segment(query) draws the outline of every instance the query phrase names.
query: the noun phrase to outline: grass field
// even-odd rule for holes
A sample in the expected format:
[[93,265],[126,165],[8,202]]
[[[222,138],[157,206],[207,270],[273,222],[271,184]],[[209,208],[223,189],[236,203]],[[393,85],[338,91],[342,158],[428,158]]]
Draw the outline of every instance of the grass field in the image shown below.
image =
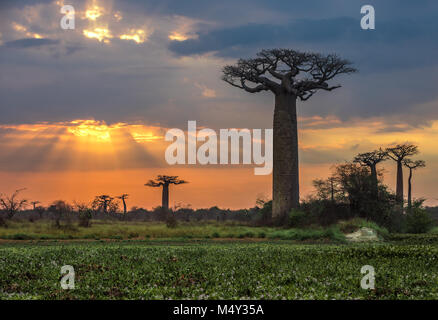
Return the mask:
[[247,238],[261,238],[295,240],[321,240],[344,241],[345,237],[336,227],[326,228],[294,229],[280,230],[276,228],[264,227],[255,227],[242,224],[217,222],[185,223],[180,223],[176,228],[168,228],[164,223],[152,222],[137,222],[107,221],[95,220],[90,228],[83,228],[73,224],[67,227],[59,228],[55,228],[51,222],[47,221],[39,221],[31,223],[26,221],[10,222],[7,228],[0,228],[0,239],[13,240],[51,240],[91,239],[95,240],[106,239],[120,240],[125,239],[195,239],[228,238],[240,239]]
[[[125,241],[54,242],[1,244],[0,249],[0,299],[242,299],[438,299],[438,247],[434,245],[361,244],[353,245],[315,245],[293,244],[288,241],[275,241],[251,242],[202,240],[198,241],[129,240]],[[75,290],[62,290],[60,286],[60,270],[62,265],[73,265],[76,275]],[[360,281],[363,276],[360,272],[362,265],[374,266],[376,274],[376,290],[361,290]]]
[[10,221],[7,228],[0,228],[0,239],[9,240],[55,240],[90,239],[94,240],[107,239],[121,240],[126,239],[173,239],[177,238],[181,240],[222,238],[233,239],[255,238],[264,239],[296,240],[300,241],[307,240],[329,242],[345,242],[344,232],[351,232],[360,227],[369,227],[375,229],[381,236],[386,236],[388,232],[375,224],[361,219],[355,219],[324,228],[318,227],[281,229],[270,227],[257,227],[235,222],[217,222],[213,221],[193,222],[179,222],[178,226],[171,228],[160,222],[152,222],[97,220],[93,220],[92,226],[87,228],[79,227],[74,223],[59,228],[53,227],[53,222],[41,220],[33,222],[25,221]]

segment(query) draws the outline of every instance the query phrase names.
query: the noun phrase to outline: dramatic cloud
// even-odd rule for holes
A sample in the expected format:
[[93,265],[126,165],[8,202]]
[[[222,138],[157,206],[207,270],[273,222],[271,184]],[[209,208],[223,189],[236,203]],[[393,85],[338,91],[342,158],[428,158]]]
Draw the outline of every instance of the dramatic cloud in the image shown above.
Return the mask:
[[28,38],[26,39],[22,39],[11,41],[9,41],[4,44],[6,47],[13,48],[23,48],[36,47],[50,45],[55,45],[59,43],[59,40],[46,39],[34,38]]
[[[253,57],[261,48],[288,47],[298,50],[337,54],[352,61],[360,73],[335,79],[343,87],[332,92],[320,92],[306,102],[298,102],[303,185],[303,192],[310,192],[312,179],[326,175],[331,164],[349,159],[356,153],[398,141],[413,141],[419,144],[428,163],[428,177],[417,177],[431,190],[435,190],[433,169],[438,161],[433,145],[438,117],[438,65],[436,55],[438,44],[437,0],[425,0],[420,4],[408,0],[366,1],[376,9],[376,30],[360,29],[360,8],[364,3],[359,0],[315,0],[310,2],[294,0],[225,0],[221,1],[183,0],[70,0],[76,11],[75,30],[63,30],[60,26],[62,0],[19,1],[0,1],[0,171],[12,173],[45,171],[53,174],[71,170],[99,170],[114,173],[114,178],[122,176],[118,170],[138,170],[132,175],[162,164],[164,145],[161,140],[151,140],[151,136],[162,136],[164,128],[186,128],[187,120],[196,120],[200,126],[212,128],[272,128],[273,95],[269,93],[250,94],[229,86],[220,79],[222,66],[236,62],[238,58]],[[241,179],[255,191],[248,198],[269,189],[266,180]],[[209,183],[202,173],[187,171],[204,186]],[[232,174],[213,171],[212,175],[219,177]],[[74,122],[78,119],[99,119],[94,122]],[[239,206],[237,197],[229,204]],[[430,196],[433,191],[419,190]]]

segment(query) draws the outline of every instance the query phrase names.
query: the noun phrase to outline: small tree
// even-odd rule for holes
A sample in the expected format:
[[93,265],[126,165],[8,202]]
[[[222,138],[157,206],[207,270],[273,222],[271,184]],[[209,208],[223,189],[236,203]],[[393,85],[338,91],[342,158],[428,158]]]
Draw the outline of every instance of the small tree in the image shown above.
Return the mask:
[[145,186],[152,187],[162,187],[162,208],[167,211],[169,210],[169,185],[173,184],[176,185],[188,183],[187,181],[179,179],[178,176],[177,176],[158,175],[156,179],[154,180],[149,180],[145,185]]
[[33,207],[33,211],[36,211],[36,205],[41,203],[39,202],[41,201],[31,201],[33,202],[29,202],[31,203]]
[[337,178],[333,176],[331,176],[325,180],[321,179],[316,179],[312,181],[313,186],[314,186],[317,191],[317,196],[322,200],[326,200],[330,199],[333,203],[337,199],[343,197],[341,186]]
[[92,210],[87,203],[75,203],[75,206],[78,212],[79,226],[87,228],[91,226],[92,212]]
[[386,152],[388,156],[397,163],[397,168],[396,191],[396,196],[397,202],[401,205],[403,205],[404,198],[403,193],[403,171],[402,167],[403,165],[403,160],[408,157],[419,153],[417,145],[407,143],[403,144],[399,144],[393,147],[386,148]]
[[46,210],[46,208],[42,206],[39,206],[35,207],[34,211],[38,214],[40,219],[42,219],[43,215]]
[[127,208],[126,199],[130,196],[127,194],[123,194],[117,197],[117,198],[121,200],[122,200],[123,205],[123,209],[124,217],[126,217],[127,212]]
[[404,158],[403,163],[405,167],[409,168],[408,189],[408,211],[411,211],[412,205],[412,180],[413,170],[417,170],[415,169],[420,168],[427,166],[426,165],[425,161],[421,160],[418,160],[414,161],[410,159],[405,159]]
[[48,208],[49,212],[53,213],[55,217],[55,227],[60,229],[61,225],[60,221],[64,215],[72,211],[72,208],[70,204],[63,200],[58,200],[53,202],[51,206]]
[[28,201],[25,199],[19,199],[18,197],[20,192],[26,189],[24,189],[23,187],[23,189],[19,189],[17,190],[9,196],[0,194],[0,208],[4,211],[5,211],[7,219],[12,219],[13,216],[27,205]]

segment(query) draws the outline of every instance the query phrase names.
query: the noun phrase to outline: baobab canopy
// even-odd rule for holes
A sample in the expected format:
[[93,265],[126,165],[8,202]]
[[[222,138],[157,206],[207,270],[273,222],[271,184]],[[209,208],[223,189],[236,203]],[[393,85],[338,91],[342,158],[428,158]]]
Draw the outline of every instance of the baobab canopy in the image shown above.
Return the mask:
[[223,68],[223,80],[234,86],[245,90],[252,93],[269,90],[277,94],[284,90],[289,93],[298,97],[303,101],[308,100],[318,89],[329,91],[340,87],[340,85],[329,86],[328,81],[332,79],[339,74],[356,72],[355,68],[351,67],[351,63],[347,60],[339,58],[336,54],[323,55],[316,53],[306,53],[289,49],[272,49],[270,50],[263,50],[257,54],[257,57],[252,59],[240,59],[235,66],[227,66]]

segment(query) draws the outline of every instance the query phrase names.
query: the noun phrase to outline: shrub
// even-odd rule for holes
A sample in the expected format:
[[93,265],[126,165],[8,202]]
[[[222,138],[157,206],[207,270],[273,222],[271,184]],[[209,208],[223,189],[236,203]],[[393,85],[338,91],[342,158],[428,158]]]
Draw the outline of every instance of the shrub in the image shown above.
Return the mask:
[[81,227],[85,227],[87,228],[91,226],[92,212],[92,210],[87,208],[88,209],[83,209],[79,210],[79,226]]
[[289,219],[288,224],[290,227],[302,227],[308,223],[308,215],[304,212],[296,209],[292,209],[289,215]]
[[169,228],[176,228],[178,224],[177,220],[174,214],[172,213],[168,213],[166,219],[166,226]]
[[433,221],[428,212],[424,208],[418,207],[413,207],[407,215],[406,219],[407,233],[427,233],[433,226]]

